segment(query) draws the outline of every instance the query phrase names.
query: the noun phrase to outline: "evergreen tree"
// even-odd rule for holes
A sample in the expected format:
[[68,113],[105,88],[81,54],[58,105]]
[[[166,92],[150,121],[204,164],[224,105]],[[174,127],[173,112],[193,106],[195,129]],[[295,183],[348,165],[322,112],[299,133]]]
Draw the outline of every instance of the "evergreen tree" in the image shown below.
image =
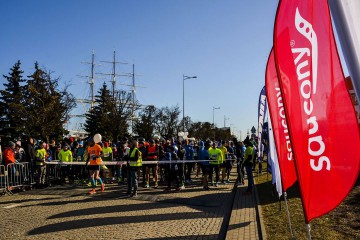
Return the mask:
[[99,133],[106,139],[112,139],[111,128],[111,122],[112,124],[111,118],[115,107],[114,100],[111,95],[110,91],[107,87],[105,81],[102,87],[98,92],[98,95],[95,96],[95,105],[86,115],[85,129],[89,134],[93,136],[94,134]]
[[[85,130],[92,136],[97,133],[101,134],[105,140],[110,140],[117,141],[129,136],[128,131],[129,125],[128,123],[131,118],[132,113],[131,94],[127,93],[124,91],[119,91],[116,95],[115,100],[111,95],[105,82],[102,87],[99,91],[97,96],[95,96],[95,105],[86,115]],[[138,106],[135,106],[134,109],[137,110]]]
[[158,110],[157,110],[155,106],[148,106],[140,113],[139,120],[135,122],[134,129],[134,133],[139,136],[146,138],[144,139],[149,139],[153,136],[156,125],[156,118]]
[[22,76],[23,72],[20,68],[22,62],[17,61],[11,69],[8,76],[4,75],[3,76],[8,82],[4,83],[5,89],[0,91],[0,126],[3,126],[0,130],[1,135],[3,135],[8,139],[13,139],[17,137],[20,137],[21,133],[25,126],[23,119],[24,108],[23,101],[23,92],[24,88],[21,83],[25,82]]
[[59,78],[52,78],[51,73],[48,73],[39,67],[37,62],[35,64],[35,70],[33,74],[28,77],[27,85],[25,87],[24,98],[25,96],[25,108],[26,114],[24,118],[26,126],[24,131],[27,135],[37,137],[47,141],[48,142],[50,138],[62,136],[66,133],[66,130],[62,127],[67,120],[69,113],[74,106],[75,108],[75,102],[74,98],[67,90],[66,85],[63,90],[58,90],[58,86]]

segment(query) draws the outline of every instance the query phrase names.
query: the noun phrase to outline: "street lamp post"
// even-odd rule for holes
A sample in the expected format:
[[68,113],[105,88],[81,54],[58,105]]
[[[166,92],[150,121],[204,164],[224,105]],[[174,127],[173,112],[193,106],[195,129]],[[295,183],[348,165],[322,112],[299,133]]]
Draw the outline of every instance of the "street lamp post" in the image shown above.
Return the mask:
[[215,129],[214,116],[215,109],[216,110],[220,109],[220,107],[214,107],[213,105],[213,125]]
[[184,84],[185,80],[187,80],[193,78],[197,78],[197,76],[191,76],[191,77],[183,75],[183,130],[185,133],[185,111],[184,113],[185,109],[184,111],[185,107],[185,103],[184,96],[185,96],[184,89]]
[[213,120],[214,134],[214,142],[215,140],[216,135],[215,137],[216,128],[215,130],[214,116],[215,110],[217,110],[221,108],[219,107],[214,107],[213,105]]

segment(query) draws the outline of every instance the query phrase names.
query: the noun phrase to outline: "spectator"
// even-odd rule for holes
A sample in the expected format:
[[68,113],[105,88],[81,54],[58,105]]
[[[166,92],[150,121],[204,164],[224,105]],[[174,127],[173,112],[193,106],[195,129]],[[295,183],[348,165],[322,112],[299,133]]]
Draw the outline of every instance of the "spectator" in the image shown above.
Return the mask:
[[21,146],[21,142],[19,141],[17,141],[15,147],[15,160],[18,162],[24,162],[25,160],[25,152],[23,148]]
[[6,165],[10,164],[15,163],[15,143],[11,141],[9,141],[3,152],[3,160],[5,165]]
[[225,145],[227,149],[226,166],[226,182],[229,183],[230,183],[230,175],[232,168],[233,163],[236,158],[235,153],[234,143],[232,142],[230,142],[230,146],[228,142],[226,142]]
[[[203,176],[203,189],[206,190],[210,190],[209,186],[208,185],[208,178],[210,170],[210,166],[209,161],[202,161],[200,165],[201,165]],[[200,161],[201,160],[209,160],[210,158],[208,150],[210,146],[209,143],[205,144],[203,143],[205,142],[201,141],[200,140],[198,153],[197,155]]]
[[35,147],[35,142],[33,138],[29,137],[28,140],[28,141],[25,147],[26,162],[29,162],[31,167],[35,167],[34,166],[36,155]]
[[138,142],[134,140],[131,144],[130,150],[130,154],[127,158],[127,165],[128,169],[127,172],[127,176],[128,186],[127,195],[130,195],[130,197],[137,196],[138,185],[137,174],[137,173],[139,169],[142,165],[142,154],[138,148]]
[[[193,143],[189,144],[189,140],[187,138],[184,142],[185,158],[185,160],[191,161],[194,160],[194,154]],[[192,171],[194,167],[194,162],[189,162],[185,164],[185,170],[186,168],[185,175],[185,182],[186,184],[190,184],[192,183],[191,176]]]
[[[153,139],[150,139],[149,142],[149,146],[146,147],[146,154],[145,154],[147,162],[148,161],[158,161],[159,157],[159,151],[158,147]],[[158,186],[158,164],[156,163],[151,163],[153,164],[149,164],[145,165],[146,173],[146,188],[149,188],[150,182],[150,169],[152,169],[152,171],[154,182],[154,187],[157,188]]]
[[218,143],[218,149],[220,149],[222,153],[222,157],[223,159],[220,165],[220,170],[222,174],[222,178],[221,183],[224,184],[225,184],[226,172],[226,165],[228,153],[227,149],[225,145],[226,142],[224,141]]
[[[142,154],[142,158],[145,159],[147,158],[146,153],[145,140],[144,138],[140,138],[139,142],[138,143],[138,149],[141,153]],[[142,172],[142,186],[145,187],[146,187],[145,178],[146,168],[145,170],[145,166],[144,164],[139,168],[138,169],[138,176],[140,176],[140,169],[143,171]]]
[[46,158],[47,152],[45,148],[46,147],[46,143],[40,143],[39,146],[38,150],[37,148],[36,159],[36,166],[38,174],[38,177],[36,182],[38,187],[41,188],[43,188],[45,184],[46,170],[45,162]]
[[264,154],[264,144],[262,143],[260,143],[260,149],[258,151],[258,159],[259,168],[258,170],[260,175],[262,172],[262,165]]
[[[73,162],[72,152],[69,150],[69,146],[66,144],[64,144],[58,155],[60,162],[64,163]],[[70,184],[72,182],[71,169],[70,165],[69,165],[63,164],[65,165],[61,165],[61,177],[62,183],[66,183],[66,176],[67,178],[68,176]]]
[[210,177],[211,185],[214,186],[213,175],[214,170],[215,170],[216,178],[215,186],[217,187],[219,183],[219,168],[222,162],[223,162],[222,151],[216,147],[216,142],[214,141],[211,148],[209,148],[209,152],[210,160]]
[[252,144],[249,139],[250,138],[246,138],[244,141],[246,148],[244,156],[244,162],[243,164],[245,167],[248,178],[248,186],[246,191],[245,194],[250,194],[252,193],[253,179],[252,169],[253,165],[254,151],[252,145]]
[[57,149],[56,141],[55,140],[51,140],[49,146],[49,148],[52,154],[51,159],[53,160],[57,159],[56,149]]

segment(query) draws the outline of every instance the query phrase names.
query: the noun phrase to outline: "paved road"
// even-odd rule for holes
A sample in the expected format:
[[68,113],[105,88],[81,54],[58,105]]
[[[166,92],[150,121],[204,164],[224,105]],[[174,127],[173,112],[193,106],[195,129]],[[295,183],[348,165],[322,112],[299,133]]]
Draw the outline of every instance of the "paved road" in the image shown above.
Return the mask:
[[[104,193],[98,193],[92,197],[87,195],[88,188],[84,187],[62,186],[57,186],[46,189],[28,191],[11,196],[0,196],[0,239],[208,239],[221,239],[226,233],[226,220],[230,215],[234,197],[233,184],[222,185],[209,191],[203,191],[198,178],[193,185],[180,192],[164,192],[162,186],[158,189],[146,189],[140,188],[137,198],[125,198],[126,186],[109,185]],[[233,175],[231,181],[236,180]]]

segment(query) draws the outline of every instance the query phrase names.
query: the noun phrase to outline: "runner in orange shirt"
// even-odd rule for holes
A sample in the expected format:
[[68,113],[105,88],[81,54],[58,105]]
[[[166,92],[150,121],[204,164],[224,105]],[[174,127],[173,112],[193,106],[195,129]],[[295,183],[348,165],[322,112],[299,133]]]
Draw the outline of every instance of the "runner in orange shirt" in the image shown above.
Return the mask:
[[102,149],[100,145],[94,142],[93,138],[91,137],[89,138],[88,139],[88,149],[87,147],[88,157],[86,163],[87,169],[88,167],[91,182],[92,186],[92,190],[89,191],[89,194],[93,194],[96,193],[95,188],[95,176],[97,181],[98,180],[101,185],[101,192],[103,192],[105,188],[105,185],[99,175],[100,168],[101,162]]

